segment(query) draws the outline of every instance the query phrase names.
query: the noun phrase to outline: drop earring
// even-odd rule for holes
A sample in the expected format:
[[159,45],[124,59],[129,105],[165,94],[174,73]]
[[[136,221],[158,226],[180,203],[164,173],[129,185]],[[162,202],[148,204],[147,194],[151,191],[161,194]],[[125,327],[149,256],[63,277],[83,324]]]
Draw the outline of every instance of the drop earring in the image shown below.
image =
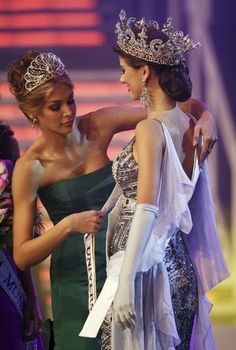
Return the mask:
[[36,118],[33,118],[32,121],[32,126],[31,124],[32,128],[35,128],[38,122]]
[[143,77],[142,82],[142,88],[140,98],[140,102],[143,107],[147,109],[151,109],[152,105],[151,97],[150,92],[147,87],[146,85],[146,81]]

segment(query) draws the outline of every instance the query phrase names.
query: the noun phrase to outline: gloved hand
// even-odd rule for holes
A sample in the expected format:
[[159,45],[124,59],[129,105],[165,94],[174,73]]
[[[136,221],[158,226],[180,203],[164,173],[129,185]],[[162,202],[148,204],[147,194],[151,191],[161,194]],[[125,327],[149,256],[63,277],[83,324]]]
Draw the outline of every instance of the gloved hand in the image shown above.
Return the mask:
[[121,269],[118,288],[113,303],[113,315],[115,322],[120,323],[123,328],[130,328],[135,322],[134,301],[135,293],[134,288],[135,276],[142,258],[143,252],[151,234],[155,219],[158,213],[158,207],[150,204],[138,204],[136,208],[129,233],[124,259]]

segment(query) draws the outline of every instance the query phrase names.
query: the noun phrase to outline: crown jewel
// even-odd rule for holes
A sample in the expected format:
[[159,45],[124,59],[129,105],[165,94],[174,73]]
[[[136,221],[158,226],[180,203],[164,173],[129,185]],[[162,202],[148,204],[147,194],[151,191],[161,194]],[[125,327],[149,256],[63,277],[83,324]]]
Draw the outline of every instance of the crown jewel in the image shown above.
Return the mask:
[[62,62],[59,57],[52,53],[42,53],[37,56],[33,59],[24,76],[25,82],[26,95],[33,90],[40,86],[40,85],[53,78],[64,74],[66,73],[65,66]]
[[[190,39],[188,34],[186,35],[181,31],[173,31],[172,18],[168,18],[166,24],[165,22],[161,28],[157,21],[152,20],[146,21],[144,17],[139,21],[134,17],[126,18],[126,14],[124,10],[121,10],[119,17],[120,21],[116,24],[117,44],[121,50],[130,55],[147,61],[171,66],[180,64],[184,59],[184,54],[200,46],[199,42],[195,43]],[[160,38],[152,39],[149,44],[148,39],[147,33],[148,29],[154,29],[159,30],[166,35],[167,39],[165,42]],[[132,31],[135,29],[136,34]]]

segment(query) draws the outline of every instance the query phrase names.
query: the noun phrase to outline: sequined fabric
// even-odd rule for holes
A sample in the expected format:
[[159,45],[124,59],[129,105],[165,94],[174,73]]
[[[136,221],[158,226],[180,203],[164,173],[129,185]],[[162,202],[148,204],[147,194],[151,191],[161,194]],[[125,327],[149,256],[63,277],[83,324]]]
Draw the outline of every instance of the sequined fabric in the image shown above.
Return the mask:
[[[170,241],[167,247],[164,261],[167,269],[169,279],[171,295],[175,317],[176,324],[178,333],[181,340],[181,344],[175,350],[189,350],[190,341],[194,318],[198,305],[197,282],[193,267],[182,237],[180,230]],[[111,241],[108,252],[110,256],[120,250],[124,250],[126,246],[129,231],[135,209],[135,204],[137,189],[137,181],[138,167],[134,159],[132,152],[134,140],[133,138],[122,151],[114,162],[113,167],[113,175],[115,179],[123,189],[122,210]],[[103,343],[102,350],[111,350],[111,323],[111,315],[109,314],[104,321],[103,328]]]
[[135,209],[137,186],[137,181],[138,167],[135,161],[132,153],[134,137],[126,146],[121,152],[116,159],[113,164],[113,175],[116,181],[121,187],[123,191],[122,208],[120,217],[116,226],[112,241],[109,248],[109,257],[118,251],[125,249],[129,231],[133,215]]
[[167,246],[164,261],[168,274],[170,286],[171,296],[177,330],[182,343],[176,347],[176,350],[188,350],[190,345],[191,335],[195,313],[197,312],[198,304],[197,282],[193,266],[184,243],[183,234],[179,231],[172,238]]
[[112,318],[112,314],[111,309],[110,309],[105,318],[102,325],[101,330],[102,330],[101,337],[102,347],[101,345],[101,350],[110,350],[112,349],[111,344],[111,330]]

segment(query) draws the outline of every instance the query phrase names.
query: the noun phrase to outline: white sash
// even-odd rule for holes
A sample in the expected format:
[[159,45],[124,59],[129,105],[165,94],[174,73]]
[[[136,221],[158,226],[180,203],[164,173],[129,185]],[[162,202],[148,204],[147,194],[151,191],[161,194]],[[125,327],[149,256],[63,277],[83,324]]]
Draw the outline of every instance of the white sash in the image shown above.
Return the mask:
[[[88,281],[88,307],[89,311],[91,311],[95,303],[97,298],[96,285],[96,270],[95,247],[95,234],[85,234],[84,236],[85,252],[85,256],[87,269]],[[105,212],[105,213],[109,211],[115,204],[117,200],[121,193],[121,188],[117,185],[116,185],[107,201],[102,208],[101,211]]]
[[79,334],[82,337],[86,337],[95,338],[111,305],[117,290],[118,286],[120,270],[124,256],[124,251],[119,251],[112,256],[109,260],[107,267],[107,277],[105,283],[99,296],[84,325],[83,328]]
[[95,254],[95,235],[93,234],[87,234],[84,236],[85,252],[85,256],[87,269],[88,281],[88,307],[89,311],[91,311],[95,303],[97,298],[96,285],[96,275]]

